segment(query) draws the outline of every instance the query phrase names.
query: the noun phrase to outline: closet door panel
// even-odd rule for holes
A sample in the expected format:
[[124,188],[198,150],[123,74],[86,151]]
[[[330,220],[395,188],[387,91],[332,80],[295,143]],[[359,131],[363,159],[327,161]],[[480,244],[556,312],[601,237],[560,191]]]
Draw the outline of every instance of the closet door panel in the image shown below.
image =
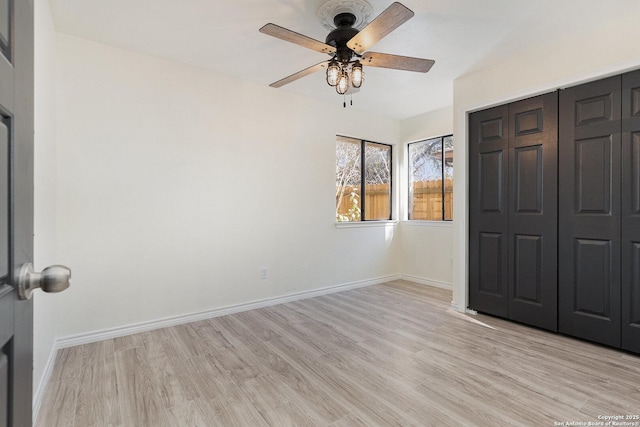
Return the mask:
[[469,263],[469,308],[503,317],[508,317],[508,189],[506,183],[508,168],[508,114],[507,105],[471,114],[469,118],[470,135],[469,146]]
[[640,352],[640,70],[622,76],[622,148],[623,152],[622,177],[622,347],[627,350]]
[[611,290],[614,285],[612,279],[614,264],[612,260],[612,252],[611,241],[601,240],[575,239],[574,255],[575,259],[574,304],[574,310],[578,313],[593,317],[597,317],[608,322],[612,320],[611,303]]
[[555,331],[557,330],[557,131],[558,112],[557,92],[513,103],[509,105],[509,256],[509,318],[524,323]]
[[480,208],[481,214],[495,214],[500,215],[504,213],[504,176],[503,172],[505,164],[504,154],[503,151],[491,151],[493,152],[479,153],[479,172],[478,176]]
[[592,214],[591,219],[598,221],[597,214],[606,215],[611,214],[612,206],[611,200],[612,192],[612,159],[613,143],[611,135],[601,137],[584,139],[575,141],[574,165],[575,171],[575,209],[577,214]]
[[502,298],[506,291],[506,284],[504,280],[503,268],[506,267],[503,263],[503,257],[504,247],[503,249],[504,235],[501,233],[491,233],[481,232],[479,236],[479,260],[478,291],[488,296],[494,296],[498,298]]
[[564,333],[612,346],[621,346],[621,279],[620,274],[621,256],[620,252],[621,218],[621,136],[620,132],[621,104],[621,78],[619,76],[563,90],[560,95],[559,148],[559,196],[558,200],[559,216],[558,264],[559,330]]
[[539,306],[543,303],[542,274],[543,269],[542,262],[542,252],[543,240],[542,236],[522,235],[514,234],[513,256],[514,258],[513,287],[512,300],[522,302],[533,304]]
[[542,209],[543,203],[543,160],[544,150],[542,144],[538,144],[528,147],[521,147],[513,149],[513,171],[510,177],[514,180],[513,185],[513,214],[533,214],[538,215],[543,213]]

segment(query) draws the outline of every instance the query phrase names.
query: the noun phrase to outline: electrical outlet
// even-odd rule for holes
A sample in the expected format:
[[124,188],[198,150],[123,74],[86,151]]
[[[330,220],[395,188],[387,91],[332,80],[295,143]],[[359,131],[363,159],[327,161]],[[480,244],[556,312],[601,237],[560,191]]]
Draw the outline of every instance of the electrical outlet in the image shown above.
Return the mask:
[[260,271],[260,279],[263,280],[268,279],[268,269],[266,268],[261,268]]

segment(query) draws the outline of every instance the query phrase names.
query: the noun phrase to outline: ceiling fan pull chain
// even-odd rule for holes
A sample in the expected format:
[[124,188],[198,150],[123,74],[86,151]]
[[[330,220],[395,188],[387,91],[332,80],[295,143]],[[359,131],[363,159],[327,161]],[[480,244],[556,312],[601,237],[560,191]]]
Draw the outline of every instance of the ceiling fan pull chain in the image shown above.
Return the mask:
[[343,94],[343,108],[346,108],[346,95]]

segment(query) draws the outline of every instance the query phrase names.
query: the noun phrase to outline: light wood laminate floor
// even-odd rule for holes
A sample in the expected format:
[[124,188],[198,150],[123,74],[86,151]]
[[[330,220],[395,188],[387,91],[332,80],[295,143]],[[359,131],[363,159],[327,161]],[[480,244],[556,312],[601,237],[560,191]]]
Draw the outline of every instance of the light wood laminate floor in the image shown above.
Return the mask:
[[490,317],[465,315],[450,310],[451,292],[401,281],[394,282],[260,309],[66,349],[59,352],[36,425],[42,427],[67,426],[83,427],[96,426],[349,426],[554,426],[554,422],[597,422],[599,416],[640,414],[640,357]]

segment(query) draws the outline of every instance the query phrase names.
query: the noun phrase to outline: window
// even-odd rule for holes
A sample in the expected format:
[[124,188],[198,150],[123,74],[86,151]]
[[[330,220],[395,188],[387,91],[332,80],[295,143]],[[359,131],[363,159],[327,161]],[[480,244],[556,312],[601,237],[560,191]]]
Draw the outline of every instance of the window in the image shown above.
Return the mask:
[[453,136],[449,135],[416,142],[408,144],[409,174],[409,199],[408,220],[452,220],[453,204]]
[[[336,142],[336,221],[391,220],[391,199],[392,147],[388,145],[339,136]],[[364,199],[362,197],[364,187]]]

